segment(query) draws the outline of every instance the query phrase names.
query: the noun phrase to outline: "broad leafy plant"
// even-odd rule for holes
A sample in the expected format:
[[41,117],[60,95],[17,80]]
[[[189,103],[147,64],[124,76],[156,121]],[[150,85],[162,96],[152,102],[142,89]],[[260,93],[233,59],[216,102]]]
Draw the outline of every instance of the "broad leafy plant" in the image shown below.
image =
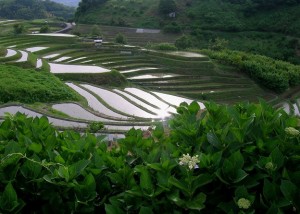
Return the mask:
[[300,212],[300,170],[299,119],[288,115],[282,110],[277,110],[262,101],[258,104],[243,103],[232,106],[218,105],[214,103],[206,103],[206,110],[201,110],[196,102],[190,104],[182,103],[166,128],[159,124],[148,136],[143,131],[132,129],[118,143],[108,146],[103,137],[96,137],[88,133],[83,135],[72,131],[59,132],[51,126],[46,118],[27,118],[23,115],[9,116],[0,125],[0,200],[0,212],[7,213],[29,212],[46,213],[92,213],[96,212],[117,213],[196,213],[200,211],[204,213],[285,213]]

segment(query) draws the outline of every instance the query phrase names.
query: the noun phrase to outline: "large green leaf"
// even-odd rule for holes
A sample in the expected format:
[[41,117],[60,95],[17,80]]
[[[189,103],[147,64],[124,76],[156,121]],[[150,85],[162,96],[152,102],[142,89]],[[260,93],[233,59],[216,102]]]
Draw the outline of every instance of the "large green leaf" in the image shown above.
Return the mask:
[[74,179],[75,178],[81,174],[90,163],[90,160],[81,160],[77,162],[68,167],[69,168],[70,180]]
[[207,139],[210,144],[214,147],[219,149],[222,148],[221,142],[220,141],[216,135],[213,131],[211,131],[207,133]]
[[32,162],[31,160],[26,160],[22,166],[21,165],[20,170],[24,177],[28,179],[34,179],[38,177],[42,170],[42,167],[40,163],[39,165],[40,160],[38,156],[33,156],[32,158]]
[[200,109],[200,108],[199,104],[195,101],[193,101],[188,107],[189,112],[193,114],[197,114]]
[[186,204],[187,208],[192,209],[190,210],[195,210],[199,211],[205,208],[205,204],[204,204],[206,200],[206,195],[203,193],[201,193],[199,194],[190,201],[187,201]]
[[276,147],[272,152],[270,156],[271,156],[272,161],[276,166],[277,169],[283,166],[284,161],[284,157],[282,153],[278,147]]
[[134,170],[140,173],[140,186],[143,191],[150,196],[151,195],[154,193],[154,184],[153,186],[151,175],[147,169],[142,166],[136,166]]
[[140,209],[139,214],[152,214],[153,213],[152,209],[148,207],[143,207],[143,205]]
[[123,214],[126,213],[119,208],[119,207],[109,204],[105,204],[105,210],[106,214]]
[[186,182],[183,182],[182,180],[182,182],[176,179],[175,177],[171,176],[168,181],[171,185],[173,185],[186,193],[189,193],[189,188],[188,190],[187,186]]
[[288,199],[290,201],[294,201],[296,193],[297,193],[298,190],[299,192],[299,188],[294,184],[290,181],[286,180],[282,180],[281,182],[280,189],[281,191],[287,200]]
[[10,181],[6,186],[4,191],[0,199],[0,208],[5,211],[11,213],[15,210],[16,210],[19,205],[17,195]]

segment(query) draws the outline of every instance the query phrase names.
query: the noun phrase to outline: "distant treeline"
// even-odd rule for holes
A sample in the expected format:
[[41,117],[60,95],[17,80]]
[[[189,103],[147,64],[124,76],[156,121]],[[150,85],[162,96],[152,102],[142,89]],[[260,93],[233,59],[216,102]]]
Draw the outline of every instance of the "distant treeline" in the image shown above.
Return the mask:
[[75,9],[70,7],[65,6],[61,4],[53,2],[49,0],[42,1],[40,0],[2,0],[0,3],[0,18],[17,19],[27,19],[27,20],[39,18],[57,17],[64,18],[68,19],[74,16]]

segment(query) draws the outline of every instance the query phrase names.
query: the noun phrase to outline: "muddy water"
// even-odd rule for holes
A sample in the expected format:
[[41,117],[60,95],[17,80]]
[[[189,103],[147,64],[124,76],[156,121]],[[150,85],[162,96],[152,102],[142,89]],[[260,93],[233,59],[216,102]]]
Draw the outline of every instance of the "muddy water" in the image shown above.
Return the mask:
[[204,55],[197,53],[189,52],[179,51],[175,51],[173,52],[168,52],[168,54],[180,56],[187,57],[193,57],[191,58],[197,57],[202,58],[200,57],[205,57]]

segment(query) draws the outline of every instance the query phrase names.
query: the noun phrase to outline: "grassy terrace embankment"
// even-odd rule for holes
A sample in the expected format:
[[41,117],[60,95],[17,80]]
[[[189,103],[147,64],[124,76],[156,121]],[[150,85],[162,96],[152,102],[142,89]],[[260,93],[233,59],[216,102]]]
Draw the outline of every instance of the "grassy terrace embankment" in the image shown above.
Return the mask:
[[53,102],[73,100],[78,100],[80,99],[77,94],[60,81],[55,76],[50,73],[42,72],[38,72],[34,70],[30,69],[23,69],[19,67],[14,66],[0,65],[0,103],[13,102],[31,103],[38,102]]

